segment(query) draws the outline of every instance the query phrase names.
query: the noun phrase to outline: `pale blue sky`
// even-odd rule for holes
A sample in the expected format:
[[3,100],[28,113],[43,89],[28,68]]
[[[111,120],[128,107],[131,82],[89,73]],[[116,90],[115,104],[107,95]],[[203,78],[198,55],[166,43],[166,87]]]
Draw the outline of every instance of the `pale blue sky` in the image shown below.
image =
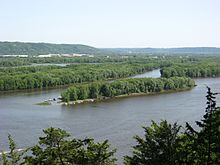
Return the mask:
[[83,44],[99,47],[162,47],[211,46],[220,47],[220,0],[77,0],[0,0],[0,41],[13,41],[36,42],[66,43]]

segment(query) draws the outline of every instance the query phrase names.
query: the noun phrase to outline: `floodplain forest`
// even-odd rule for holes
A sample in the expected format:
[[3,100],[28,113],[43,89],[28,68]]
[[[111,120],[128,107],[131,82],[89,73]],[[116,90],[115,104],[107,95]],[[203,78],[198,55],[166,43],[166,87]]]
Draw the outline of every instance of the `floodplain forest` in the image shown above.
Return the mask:
[[62,100],[65,102],[80,100],[89,99],[102,99],[108,97],[112,97],[124,95],[137,94],[144,94],[158,93],[166,91],[184,90],[189,89],[195,86],[195,81],[192,79],[184,77],[172,77],[170,78],[133,78],[118,80],[116,80],[112,82],[97,82],[86,84],[81,84],[70,87],[64,92],[62,94]]

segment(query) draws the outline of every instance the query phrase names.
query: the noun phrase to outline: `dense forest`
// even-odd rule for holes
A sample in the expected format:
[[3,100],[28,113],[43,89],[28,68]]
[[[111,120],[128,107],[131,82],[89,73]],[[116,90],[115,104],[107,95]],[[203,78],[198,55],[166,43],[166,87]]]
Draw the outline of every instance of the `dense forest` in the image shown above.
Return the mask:
[[[47,57],[43,58],[31,57],[26,58],[12,57],[7,57],[9,58],[4,57],[0,57],[0,67],[11,67],[28,65],[45,64],[62,64],[81,63],[111,63],[122,62],[120,63],[128,62],[132,63],[137,62],[142,62],[143,64],[143,61],[148,62],[152,61],[153,62],[159,61],[146,56],[145,57],[127,56],[98,56],[90,57],[86,56],[82,56],[80,57]],[[162,58],[158,59],[161,60],[161,59]]]
[[21,58],[5,58],[1,57],[0,60],[0,67],[11,67],[20,66],[29,65],[32,64],[28,62],[28,61]]
[[161,69],[161,76],[166,78],[175,76],[184,77],[190,77],[194,78],[203,77],[219,77],[220,75],[220,65],[215,65],[197,64],[193,64],[195,65],[189,64],[191,65],[174,65],[169,67],[165,67]]
[[[0,91],[41,88],[54,87],[78,83],[90,82],[125,78],[137,74],[152,70],[157,68],[161,68],[161,76],[166,78],[175,76],[180,77],[184,76],[191,77],[218,77],[220,73],[220,59],[215,57],[210,58],[190,57],[185,58],[179,57],[162,57],[152,58],[148,56],[139,57],[133,56],[135,57],[122,58],[119,56],[104,57],[106,56],[98,56],[93,58],[86,57],[68,58],[52,57],[54,58],[0,58],[0,63],[5,67],[0,67]],[[64,64],[63,66],[48,65],[53,63]],[[15,66],[18,65],[26,65],[26,64],[30,66]],[[76,62],[78,64],[69,65]],[[80,64],[85,62],[90,64]],[[13,66],[15,67],[8,67]]]
[[207,57],[205,58],[197,58],[193,61],[190,61],[182,63],[177,63],[175,62],[171,64],[172,65],[166,67],[162,67],[160,73],[161,71],[161,77],[166,77],[166,78],[175,76],[182,77],[189,77],[193,78],[206,77],[219,77],[220,75],[220,58],[216,57],[211,57],[207,58]]
[[132,55],[110,55],[112,56],[104,55],[96,55],[92,57],[87,56],[75,57],[65,57],[61,56],[57,57],[56,56],[48,57],[44,57],[38,58],[40,57],[31,57],[31,56],[26,58],[18,57],[6,57],[0,56],[0,67],[11,67],[28,65],[45,64],[61,64],[82,63],[117,63],[115,62],[124,63],[124,62],[131,63],[143,63],[156,62],[160,62],[161,64],[166,63],[172,64],[172,65],[180,63],[181,64],[185,63],[186,64],[198,63],[199,62],[204,61],[208,62],[219,61],[219,58],[215,57],[209,58],[202,58],[198,56],[185,57],[179,56],[162,56],[136,55],[130,56]]
[[112,82],[98,82],[87,84],[81,84],[73,86],[68,89],[63,93],[62,94],[62,100],[66,102],[79,100],[99,98],[101,99],[107,97],[111,97],[123,95],[127,95],[135,93],[151,93],[172,90],[186,89],[191,88],[195,86],[195,81],[189,78],[175,77],[171,78],[132,78],[128,79],[116,80]]
[[[220,108],[216,106],[216,101],[215,101],[217,93],[213,93],[208,86],[205,114],[201,120],[202,121],[196,121],[196,124],[199,129],[194,129],[188,122],[182,131],[181,126],[176,123],[169,123],[165,120],[163,120],[159,123],[152,121],[151,126],[144,126],[144,136],[135,135],[134,139],[136,140],[136,144],[132,148],[132,153],[124,156],[124,164],[127,165],[201,165],[220,165]],[[80,165],[117,165],[117,160],[115,156],[116,149],[112,149],[108,140],[101,142],[95,142],[95,140],[91,138],[80,139],[72,138],[68,132],[59,128],[49,128],[44,130],[43,129],[44,135],[40,137],[38,143],[32,147],[19,151],[11,135],[8,136],[10,152],[2,152],[0,159],[0,163],[3,165],[7,165],[26,164],[24,165],[37,164],[46,165],[50,164],[65,165],[69,164]]]
[[2,91],[22,89],[44,88],[49,87],[53,87],[77,83],[90,82],[105,80],[115,79],[128,77],[136,74],[141,73],[155,69],[160,67],[160,63],[153,63],[141,64],[135,63],[133,64],[126,63],[122,64],[97,64],[93,65],[87,64],[73,65],[69,65],[64,67],[54,66],[40,66],[30,67],[8,68],[0,68],[0,90]]

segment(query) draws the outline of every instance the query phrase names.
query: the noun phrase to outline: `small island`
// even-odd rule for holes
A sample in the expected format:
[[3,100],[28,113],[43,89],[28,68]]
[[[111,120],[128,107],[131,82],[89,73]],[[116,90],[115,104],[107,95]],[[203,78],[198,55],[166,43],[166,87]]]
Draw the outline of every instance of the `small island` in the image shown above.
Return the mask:
[[73,104],[78,104],[88,102],[93,102],[99,100],[109,99],[110,98],[125,97],[137,95],[145,95],[150,94],[170,92],[186,90],[193,88],[195,86],[195,82],[193,79],[184,77],[173,77],[169,78],[131,78],[119,80],[116,80],[112,82],[95,82],[88,84],[80,84],[69,87],[66,91],[61,94],[62,98],[61,99],[64,105]]

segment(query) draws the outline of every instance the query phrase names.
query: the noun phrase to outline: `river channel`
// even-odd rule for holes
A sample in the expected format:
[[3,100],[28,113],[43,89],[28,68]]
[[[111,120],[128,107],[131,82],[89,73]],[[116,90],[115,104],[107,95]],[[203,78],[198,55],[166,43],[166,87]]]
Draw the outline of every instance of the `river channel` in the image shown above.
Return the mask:
[[[108,100],[94,103],[90,103],[79,105],[64,106],[56,104],[49,106],[40,106],[35,104],[39,102],[59,96],[62,89],[56,89],[44,91],[32,91],[1,94],[0,97],[0,150],[8,150],[7,137],[9,132],[13,136],[19,148],[25,148],[37,143],[38,137],[42,135],[42,129],[50,127],[57,127],[62,128],[70,132],[75,137],[79,138],[92,137],[97,141],[109,140],[113,148],[117,148],[117,153],[116,155],[119,160],[119,164],[122,164],[122,159],[124,155],[129,154],[131,150],[131,146],[135,144],[133,137],[135,135],[143,135],[143,130],[141,126],[150,124],[151,120],[159,121],[164,118],[170,122],[177,122],[184,125],[186,121],[193,124],[195,120],[200,120],[205,110],[205,106],[206,85],[212,88],[213,91],[220,92],[220,78],[204,78],[202,79],[196,79],[196,87],[189,91],[157,95],[139,96]],[[137,77],[160,77],[159,69],[154,71],[134,76]],[[218,95],[217,100],[219,106],[220,103],[220,99]]]

